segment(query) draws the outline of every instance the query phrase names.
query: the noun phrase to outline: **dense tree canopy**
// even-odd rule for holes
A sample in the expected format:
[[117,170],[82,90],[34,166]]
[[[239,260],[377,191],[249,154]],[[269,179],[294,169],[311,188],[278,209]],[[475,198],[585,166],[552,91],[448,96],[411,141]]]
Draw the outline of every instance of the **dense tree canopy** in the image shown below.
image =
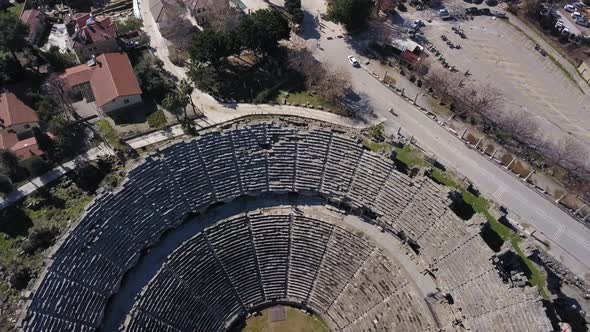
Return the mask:
[[290,30],[288,21],[278,12],[274,10],[266,9],[257,11],[248,16],[244,17],[233,31],[226,32],[207,29],[196,36],[191,47],[191,59],[193,63],[210,64],[215,67],[225,58],[232,55],[238,55],[244,50],[248,50],[265,55],[271,52],[277,48],[280,40],[288,39],[290,35]]
[[337,23],[343,24],[348,31],[357,31],[366,27],[370,16],[371,9],[369,0],[332,0],[329,5],[328,10],[328,16]]
[[15,52],[21,51],[27,44],[26,38],[28,35],[28,26],[21,22],[19,18],[14,15],[3,13],[0,16],[0,37],[0,51],[11,53],[15,58]]
[[205,29],[204,31],[196,35],[191,46],[190,53],[192,59],[201,63],[207,63],[215,65],[223,58],[227,56],[231,47],[230,47],[228,37],[225,33],[216,31],[212,29]]

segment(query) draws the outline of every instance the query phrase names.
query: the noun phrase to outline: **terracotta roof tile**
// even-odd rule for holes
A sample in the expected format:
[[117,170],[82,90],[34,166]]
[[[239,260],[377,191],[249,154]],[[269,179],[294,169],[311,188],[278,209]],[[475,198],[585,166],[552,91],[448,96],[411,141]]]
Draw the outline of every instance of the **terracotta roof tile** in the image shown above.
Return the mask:
[[76,27],[78,30],[73,36],[74,43],[72,47],[76,48],[95,43],[116,38],[117,34],[117,28],[115,23],[108,17],[91,17],[89,13],[78,13],[72,18],[76,23]]
[[35,112],[21,101],[11,92],[5,92],[0,95],[0,128],[5,127],[9,127],[13,125],[38,122],[38,118]]
[[107,103],[119,97],[135,95],[140,95],[142,92],[128,57],[125,53],[106,53],[96,57],[96,65],[90,67],[86,64],[81,65],[68,69],[64,74],[60,76],[66,86],[70,88],[85,82],[90,82],[91,88],[94,95],[97,106],[102,107]]
[[18,141],[16,134],[12,133],[5,132],[0,134],[0,149],[5,149],[3,150],[11,149]]
[[16,156],[24,161],[34,155],[39,156],[43,155],[44,153],[38,146],[35,136],[18,142],[10,149],[16,154]]

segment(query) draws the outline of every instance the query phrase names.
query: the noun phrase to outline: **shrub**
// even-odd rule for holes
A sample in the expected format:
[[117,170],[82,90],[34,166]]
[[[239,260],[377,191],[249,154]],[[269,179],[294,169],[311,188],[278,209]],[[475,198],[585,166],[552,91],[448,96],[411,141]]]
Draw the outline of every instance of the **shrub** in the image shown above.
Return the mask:
[[51,225],[53,226],[42,226],[37,228],[33,228],[30,232],[27,240],[23,243],[22,248],[25,253],[30,255],[44,250],[48,248],[55,243],[55,238],[59,235],[60,231],[58,227]]
[[300,9],[296,9],[292,14],[292,18],[293,22],[298,24],[302,23],[302,22],[304,18],[304,14],[302,10]]
[[72,174],[72,178],[78,187],[85,191],[90,192],[94,192],[98,187],[100,183],[103,179],[105,175],[96,165],[90,162],[84,162],[78,166]]
[[414,83],[416,80],[417,79],[415,75],[413,74],[412,74],[409,79],[410,81],[410,82]]
[[1,174],[0,175],[0,191],[1,193],[5,193],[7,194],[13,191],[13,186],[12,182],[8,176]]
[[117,31],[119,35],[123,35],[129,32],[136,31],[140,29],[143,25],[142,21],[132,16],[131,16],[126,19],[118,22],[117,23]]
[[42,175],[51,169],[51,165],[47,162],[41,158],[37,156],[33,156],[28,159],[21,162],[22,167],[26,169],[31,176],[36,177]]
[[167,120],[165,115],[163,111],[162,110],[158,110],[147,117],[147,121],[150,128],[155,128],[157,129],[162,128],[167,125]]
[[67,68],[71,67],[79,63],[77,61],[75,55],[71,53],[62,53],[58,46],[51,46],[48,51],[44,54],[47,61],[56,71],[60,72]]

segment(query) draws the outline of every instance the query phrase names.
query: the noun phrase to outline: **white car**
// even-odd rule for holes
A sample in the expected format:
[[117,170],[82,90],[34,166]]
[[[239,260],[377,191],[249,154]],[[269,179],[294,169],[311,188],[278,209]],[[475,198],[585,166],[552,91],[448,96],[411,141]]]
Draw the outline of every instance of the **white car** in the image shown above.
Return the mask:
[[576,11],[574,11],[571,15],[572,18],[575,19],[582,18],[582,16],[580,12]]
[[564,6],[564,10],[571,13],[572,12],[573,12],[577,9],[573,6],[574,5],[568,4]]
[[354,56],[350,55],[348,57],[349,62],[351,63],[353,67],[360,67],[360,65],[356,58]]
[[422,20],[416,19],[418,20],[414,20],[412,26],[411,24],[411,28],[412,28],[416,30],[426,25],[424,23]]

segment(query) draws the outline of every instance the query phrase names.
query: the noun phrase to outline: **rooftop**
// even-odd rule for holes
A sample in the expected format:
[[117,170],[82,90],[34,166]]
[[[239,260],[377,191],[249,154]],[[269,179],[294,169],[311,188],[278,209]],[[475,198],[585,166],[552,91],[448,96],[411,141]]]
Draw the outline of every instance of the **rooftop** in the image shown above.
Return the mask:
[[95,64],[83,64],[66,70],[64,74],[60,76],[67,88],[72,88],[83,83],[89,82],[98,108],[119,97],[128,96],[141,94],[142,92],[134,73],[129,59],[125,53],[106,53],[96,57]]
[[21,101],[11,92],[6,92],[1,94],[0,95],[0,129],[14,125],[31,123],[34,122],[38,122],[38,118],[35,112]]

